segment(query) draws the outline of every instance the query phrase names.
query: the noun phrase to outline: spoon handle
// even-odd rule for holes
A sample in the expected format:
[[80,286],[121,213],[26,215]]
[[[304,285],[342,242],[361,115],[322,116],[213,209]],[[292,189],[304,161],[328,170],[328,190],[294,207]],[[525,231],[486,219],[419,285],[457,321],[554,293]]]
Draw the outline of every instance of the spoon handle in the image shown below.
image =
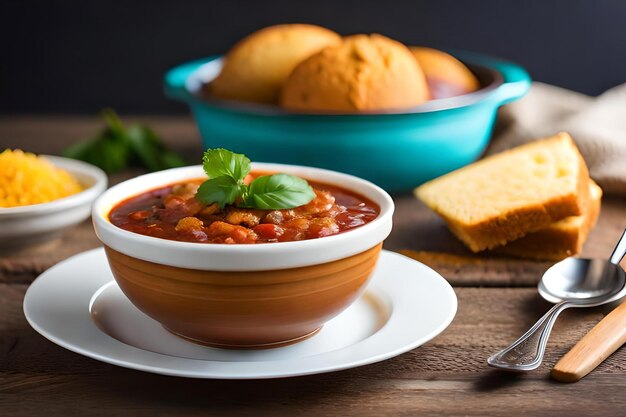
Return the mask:
[[555,321],[559,314],[565,309],[571,306],[571,302],[563,301],[554,306],[542,317],[521,337],[508,347],[490,357],[487,362],[490,366],[506,370],[517,371],[527,371],[535,369],[539,367],[542,361],[549,336]]
[[609,259],[612,264],[618,265],[622,259],[626,254],[626,229],[625,229],[619,241],[613,251]]
[[551,376],[555,379],[564,382],[576,382],[585,376],[594,369],[603,361],[623,345],[626,341],[626,302],[623,303],[606,316],[569,351],[554,367],[551,372]]

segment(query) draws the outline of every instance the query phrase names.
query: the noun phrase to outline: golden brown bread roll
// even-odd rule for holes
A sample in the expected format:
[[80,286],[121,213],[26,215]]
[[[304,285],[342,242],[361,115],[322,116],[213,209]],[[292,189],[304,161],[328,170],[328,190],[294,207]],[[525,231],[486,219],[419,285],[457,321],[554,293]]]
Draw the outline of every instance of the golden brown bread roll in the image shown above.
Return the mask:
[[209,93],[219,98],[264,103],[277,103],[280,88],[295,66],[303,60],[327,46],[339,44],[342,40],[339,35],[325,28],[306,24],[285,24],[264,28],[250,35],[239,42],[229,51],[225,58],[225,62],[221,72],[215,80],[207,86]]
[[439,50],[425,47],[410,47],[411,51],[417,59],[426,76],[431,92],[432,98],[444,98],[468,93],[477,90],[480,86],[478,81],[471,71],[461,62],[451,55]]
[[298,65],[283,86],[280,103],[288,109],[307,111],[369,111],[408,108],[419,104],[429,99],[429,92],[425,77],[416,60],[407,47],[400,43],[378,34],[347,36],[340,45],[328,47],[313,55]]

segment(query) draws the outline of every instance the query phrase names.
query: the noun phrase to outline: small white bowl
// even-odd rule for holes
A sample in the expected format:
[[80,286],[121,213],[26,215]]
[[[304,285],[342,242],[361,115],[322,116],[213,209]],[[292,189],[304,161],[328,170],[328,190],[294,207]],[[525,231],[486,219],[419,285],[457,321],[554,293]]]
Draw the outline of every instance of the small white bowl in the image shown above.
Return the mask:
[[67,158],[43,155],[56,166],[69,172],[85,188],[82,192],[46,203],[37,204],[7,208],[0,208],[0,251],[5,251],[17,249],[51,240],[59,236],[70,227],[82,222],[89,217],[92,203],[107,187],[107,176],[102,170],[90,164]]

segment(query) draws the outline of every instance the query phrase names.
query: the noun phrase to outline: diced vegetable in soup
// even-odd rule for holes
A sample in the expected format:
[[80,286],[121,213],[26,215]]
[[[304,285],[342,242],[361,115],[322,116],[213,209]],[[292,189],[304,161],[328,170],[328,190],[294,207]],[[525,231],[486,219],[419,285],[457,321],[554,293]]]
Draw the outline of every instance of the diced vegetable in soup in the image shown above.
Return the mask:
[[112,209],[108,217],[114,225],[132,232],[154,237],[172,240],[203,243],[261,243],[294,241],[318,238],[337,234],[363,225],[375,219],[380,211],[379,207],[373,202],[362,196],[338,187],[309,181],[315,192],[315,198],[308,203],[291,209],[271,210],[244,208],[228,205],[222,208],[216,203],[207,205],[200,202],[196,197],[196,192],[203,179],[190,181],[171,185],[146,192],[122,202]]

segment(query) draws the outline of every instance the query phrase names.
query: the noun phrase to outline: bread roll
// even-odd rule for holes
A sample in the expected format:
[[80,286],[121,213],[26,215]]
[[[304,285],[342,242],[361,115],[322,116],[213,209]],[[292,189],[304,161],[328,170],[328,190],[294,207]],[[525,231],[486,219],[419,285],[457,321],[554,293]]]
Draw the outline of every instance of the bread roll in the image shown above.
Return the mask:
[[223,67],[218,77],[205,88],[209,93],[219,98],[252,102],[277,104],[280,87],[298,63],[327,46],[340,44],[341,40],[339,35],[327,29],[318,26],[305,24],[285,24],[264,28],[250,35],[239,42],[227,53]]
[[480,88],[479,82],[472,72],[460,61],[449,54],[439,50],[423,47],[410,47],[411,51],[417,59],[427,79],[432,97],[436,99],[450,97],[469,93]]
[[400,43],[378,34],[347,36],[340,45],[327,47],[298,65],[287,80],[282,90],[281,103],[287,109],[316,112],[350,112],[404,109],[416,106],[429,99],[429,93],[425,77],[416,60],[407,47]]

